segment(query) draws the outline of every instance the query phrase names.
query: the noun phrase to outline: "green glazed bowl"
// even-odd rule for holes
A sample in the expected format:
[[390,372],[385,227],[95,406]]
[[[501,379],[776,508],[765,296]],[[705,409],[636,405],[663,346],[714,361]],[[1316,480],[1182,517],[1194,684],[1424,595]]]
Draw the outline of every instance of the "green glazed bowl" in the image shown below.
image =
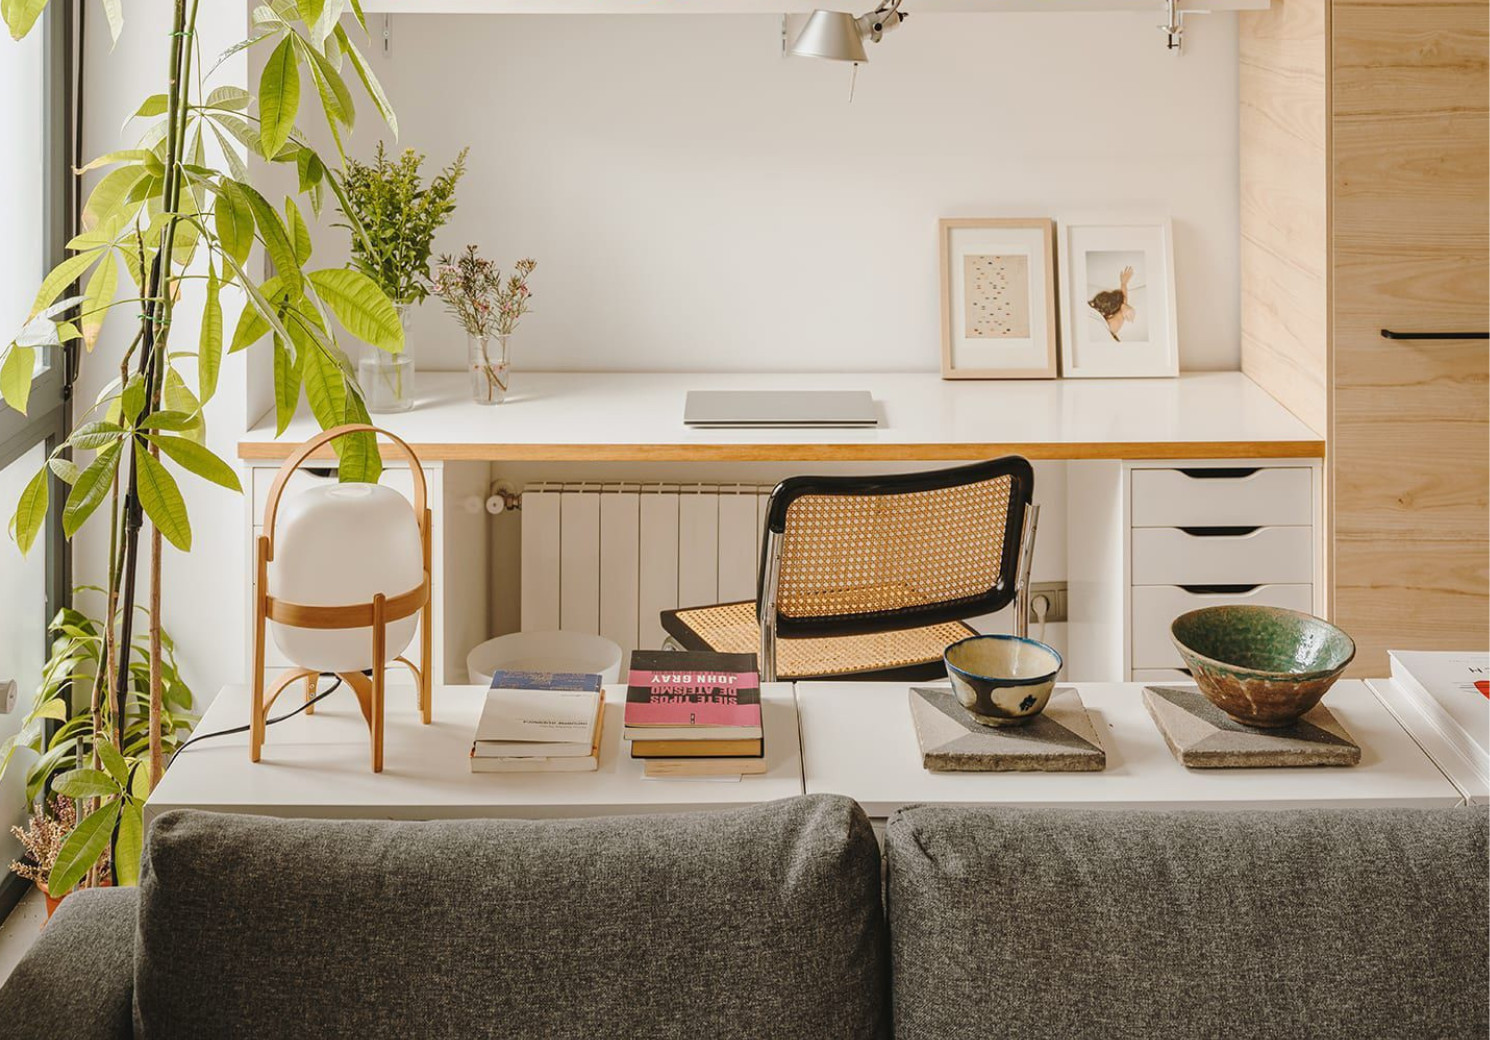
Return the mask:
[[1250,726],[1270,728],[1288,726],[1318,703],[1356,654],[1355,643],[1346,633],[1326,621],[1305,613],[1280,608],[1246,605],[1211,606],[1186,613],[1173,620],[1171,638],[1202,692],[1216,706],[1237,721]]

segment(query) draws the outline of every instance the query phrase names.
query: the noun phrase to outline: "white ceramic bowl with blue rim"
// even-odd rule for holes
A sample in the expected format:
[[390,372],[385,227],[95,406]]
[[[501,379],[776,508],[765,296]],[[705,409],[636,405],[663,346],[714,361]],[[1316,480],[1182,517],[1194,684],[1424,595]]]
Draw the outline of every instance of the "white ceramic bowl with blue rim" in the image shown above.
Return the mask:
[[1041,713],[1048,702],[1063,662],[1059,652],[1042,642],[1017,636],[992,634],[972,636],[952,644],[944,651],[944,661],[954,694],[976,721],[991,726],[1015,726],[1025,724]]

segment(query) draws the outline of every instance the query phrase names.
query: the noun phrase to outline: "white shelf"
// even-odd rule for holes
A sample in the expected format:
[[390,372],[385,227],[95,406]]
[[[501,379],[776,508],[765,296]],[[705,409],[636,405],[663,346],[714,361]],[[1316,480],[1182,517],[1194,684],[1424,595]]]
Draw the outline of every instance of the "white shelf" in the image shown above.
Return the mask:
[[[514,373],[512,396],[500,406],[482,407],[470,402],[466,373],[418,373],[414,411],[372,419],[407,441],[426,459],[514,461],[907,461],[970,460],[1017,452],[1033,459],[1102,459],[1323,458],[1324,440],[1240,372],[1184,373],[1179,378],[1130,380],[947,381],[932,373]],[[880,426],[872,429],[691,429],[681,422],[686,394],[693,389],[775,390],[840,389],[871,391],[881,412]],[[280,459],[318,431],[313,418],[301,414],[277,440],[270,415],[240,440],[239,456],[246,459]]]
[[[860,13],[873,7],[873,0],[851,3],[840,0],[362,0],[365,13],[410,14],[730,14],[803,14],[821,7]],[[1114,11],[1159,12],[1164,8],[1160,0],[906,0],[906,13],[1110,12]],[[1181,10],[1227,11],[1268,9],[1272,0],[1181,0]]]

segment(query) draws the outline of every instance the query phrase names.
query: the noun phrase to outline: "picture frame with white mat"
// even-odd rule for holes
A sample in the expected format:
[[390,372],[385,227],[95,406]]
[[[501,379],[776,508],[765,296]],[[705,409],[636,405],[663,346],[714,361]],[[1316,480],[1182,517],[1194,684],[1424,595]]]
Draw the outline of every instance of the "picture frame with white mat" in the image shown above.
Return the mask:
[[945,218],[939,221],[942,347],[942,375],[944,379],[1048,379],[1057,377],[1055,261],[1054,221],[1041,217],[1010,217],[1006,218]]
[[1061,369],[1065,377],[1175,377],[1179,371],[1175,283],[1171,220],[1166,216],[1087,215],[1061,218],[1058,250],[1061,294]]

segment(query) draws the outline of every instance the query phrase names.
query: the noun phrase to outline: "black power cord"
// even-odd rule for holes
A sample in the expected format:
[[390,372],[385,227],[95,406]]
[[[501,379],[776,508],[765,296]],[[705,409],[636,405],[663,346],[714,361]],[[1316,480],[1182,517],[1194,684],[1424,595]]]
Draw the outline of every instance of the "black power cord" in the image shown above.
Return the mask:
[[[292,718],[332,694],[341,686],[343,681],[339,676],[335,676],[335,682],[328,688],[302,704],[293,711],[267,720],[265,724],[267,726]],[[192,744],[200,741],[249,731],[252,725],[239,726],[203,734],[195,735],[177,747],[172,756],[178,755]],[[328,676],[333,673],[321,673]]]

